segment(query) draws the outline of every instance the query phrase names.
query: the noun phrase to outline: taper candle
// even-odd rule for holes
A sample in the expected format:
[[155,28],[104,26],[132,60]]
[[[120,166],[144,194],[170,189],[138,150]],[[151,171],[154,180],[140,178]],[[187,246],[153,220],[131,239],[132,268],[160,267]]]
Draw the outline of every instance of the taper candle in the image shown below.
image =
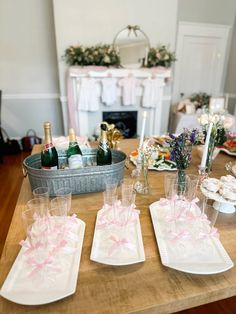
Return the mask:
[[213,126],[213,122],[210,122],[207,133],[207,136],[205,142],[202,158],[200,167],[202,168],[202,169],[206,167],[206,163],[208,154],[208,150],[211,134]]

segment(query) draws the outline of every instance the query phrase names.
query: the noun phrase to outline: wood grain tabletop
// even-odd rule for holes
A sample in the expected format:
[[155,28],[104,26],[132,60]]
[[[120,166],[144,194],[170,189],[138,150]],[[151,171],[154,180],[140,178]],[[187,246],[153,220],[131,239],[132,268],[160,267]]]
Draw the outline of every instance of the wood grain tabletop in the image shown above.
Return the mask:
[[[117,267],[100,264],[90,260],[90,256],[97,210],[101,209],[103,201],[101,192],[81,195],[73,195],[71,212],[76,213],[86,224],[85,234],[82,251],[77,287],[75,294],[64,299],[50,304],[37,306],[26,306],[15,304],[0,297],[0,313],[10,313],[19,314],[32,313],[63,314],[87,313],[170,313],[208,303],[236,295],[236,271],[235,267],[223,273],[214,275],[194,275],[181,272],[162,265],[149,211],[149,205],[164,196],[164,177],[167,172],[149,171],[150,194],[146,195],[137,194],[136,205],[140,212],[140,218],[146,261],[138,264]],[[28,178],[24,178],[23,183],[4,248],[0,264],[0,285],[1,287],[20,249],[19,241],[25,237],[21,221],[21,213],[26,203],[32,196]],[[236,263],[236,214],[227,214],[219,213],[216,225],[220,233],[220,240],[234,263]],[[226,173],[224,166],[226,162],[235,159],[221,152],[213,164],[212,176],[218,178]],[[137,148],[137,140],[132,139],[121,141],[119,148],[129,156],[130,152]],[[191,165],[188,170],[189,173],[197,174],[197,168],[200,163],[200,159],[194,150]],[[131,163],[125,171],[125,176],[130,176],[133,167]],[[40,148],[36,146],[33,152],[37,152]]]

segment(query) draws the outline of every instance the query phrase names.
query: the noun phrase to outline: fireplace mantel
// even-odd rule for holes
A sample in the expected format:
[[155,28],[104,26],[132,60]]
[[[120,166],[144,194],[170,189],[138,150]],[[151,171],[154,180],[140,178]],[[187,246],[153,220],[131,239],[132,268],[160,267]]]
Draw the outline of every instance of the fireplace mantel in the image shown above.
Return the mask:
[[[65,114],[63,114],[64,118],[64,124],[68,127],[74,127],[78,135],[92,135],[90,129],[92,121],[96,121],[101,122],[102,118],[102,112],[107,110],[112,111],[122,110],[127,111],[137,110],[141,113],[144,109],[148,112],[149,120],[147,124],[146,135],[157,135],[161,133],[162,110],[163,104],[163,92],[166,82],[171,76],[171,70],[162,67],[133,69],[113,68],[90,66],[85,67],[73,66],[68,69],[67,86],[67,91],[68,95],[67,100],[68,108],[68,123],[65,123]],[[131,75],[141,80],[147,78],[155,78],[159,80],[158,85],[158,92],[159,98],[155,108],[143,108],[140,104],[137,106],[125,106],[119,105],[119,109],[115,106],[105,106],[101,104],[102,108],[98,112],[82,111],[77,111],[76,106],[78,99],[78,93],[77,88],[78,82],[81,78],[88,77],[99,79],[112,77],[115,78],[120,79]],[[137,89],[137,97],[142,97],[143,90],[141,87]],[[117,86],[117,97],[120,98],[121,94],[121,89]],[[138,123],[138,134],[140,134],[140,123]],[[97,119],[93,116],[97,114]]]

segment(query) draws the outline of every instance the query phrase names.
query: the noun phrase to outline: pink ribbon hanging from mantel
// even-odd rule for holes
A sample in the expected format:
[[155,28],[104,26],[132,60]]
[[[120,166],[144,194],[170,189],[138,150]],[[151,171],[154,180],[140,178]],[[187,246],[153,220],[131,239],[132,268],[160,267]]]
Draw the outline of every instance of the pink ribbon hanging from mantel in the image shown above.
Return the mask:
[[68,116],[68,120],[69,128],[74,128],[75,131],[77,135],[79,135],[79,131],[78,129],[76,116],[77,116],[76,112],[76,108],[74,96],[73,85],[73,80],[70,74],[70,70],[69,69],[67,76],[67,98]]
[[130,250],[134,250],[135,246],[126,238],[115,238],[115,236],[110,236],[109,239],[110,240],[114,242],[114,244],[109,248],[108,253],[109,256],[113,254],[116,250],[123,246],[124,247]]

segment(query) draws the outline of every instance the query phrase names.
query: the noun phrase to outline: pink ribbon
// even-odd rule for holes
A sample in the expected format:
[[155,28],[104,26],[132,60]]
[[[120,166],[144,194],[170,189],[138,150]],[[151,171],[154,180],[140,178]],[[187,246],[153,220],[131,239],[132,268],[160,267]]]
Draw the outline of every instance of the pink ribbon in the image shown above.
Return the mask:
[[176,242],[183,239],[190,239],[191,237],[191,235],[189,231],[185,230],[181,231],[180,233],[172,232],[173,238],[170,240],[175,243]]
[[43,244],[39,241],[35,244],[33,245],[24,240],[22,240],[18,243],[23,247],[27,249],[25,250],[24,254],[26,254],[26,255],[35,250],[41,247],[42,245]]
[[58,251],[66,246],[67,242],[67,241],[63,239],[64,240],[62,240],[58,243],[56,245],[49,253],[49,257],[55,255]]
[[[113,225],[122,226],[137,222],[137,219],[140,211],[136,210],[136,207],[133,203],[128,210],[127,208],[122,206],[120,201],[119,201],[113,206],[115,206],[114,210],[111,205],[105,205],[102,210],[102,211],[99,216],[99,218],[96,224],[96,228],[99,229],[104,229]],[[109,215],[112,210],[116,211],[117,219],[111,218],[110,219]],[[127,214],[127,220],[123,222],[121,217],[125,210],[129,211]],[[114,215],[114,213],[111,214]]]
[[113,254],[112,253],[118,249],[123,246],[124,247],[130,250],[134,250],[134,245],[126,238],[122,238],[118,239],[113,236],[110,236],[109,239],[110,240],[114,242],[114,244],[109,248],[108,253],[109,256]]
[[46,267],[50,267],[53,270],[57,272],[61,271],[60,270],[59,268],[55,267],[52,265],[53,261],[51,258],[48,258],[44,261],[40,263],[35,260],[36,259],[30,258],[27,261],[28,265],[33,266],[31,267],[35,267],[34,268],[29,275],[30,278],[38,272],[42,270]]
[[213,237],[218,238],[219,238],[219,234],[217,228],[213,227],[212,227],[209,232],[205,233],[204,232],[200,232],[199,235],[198,239],[205,239]]

